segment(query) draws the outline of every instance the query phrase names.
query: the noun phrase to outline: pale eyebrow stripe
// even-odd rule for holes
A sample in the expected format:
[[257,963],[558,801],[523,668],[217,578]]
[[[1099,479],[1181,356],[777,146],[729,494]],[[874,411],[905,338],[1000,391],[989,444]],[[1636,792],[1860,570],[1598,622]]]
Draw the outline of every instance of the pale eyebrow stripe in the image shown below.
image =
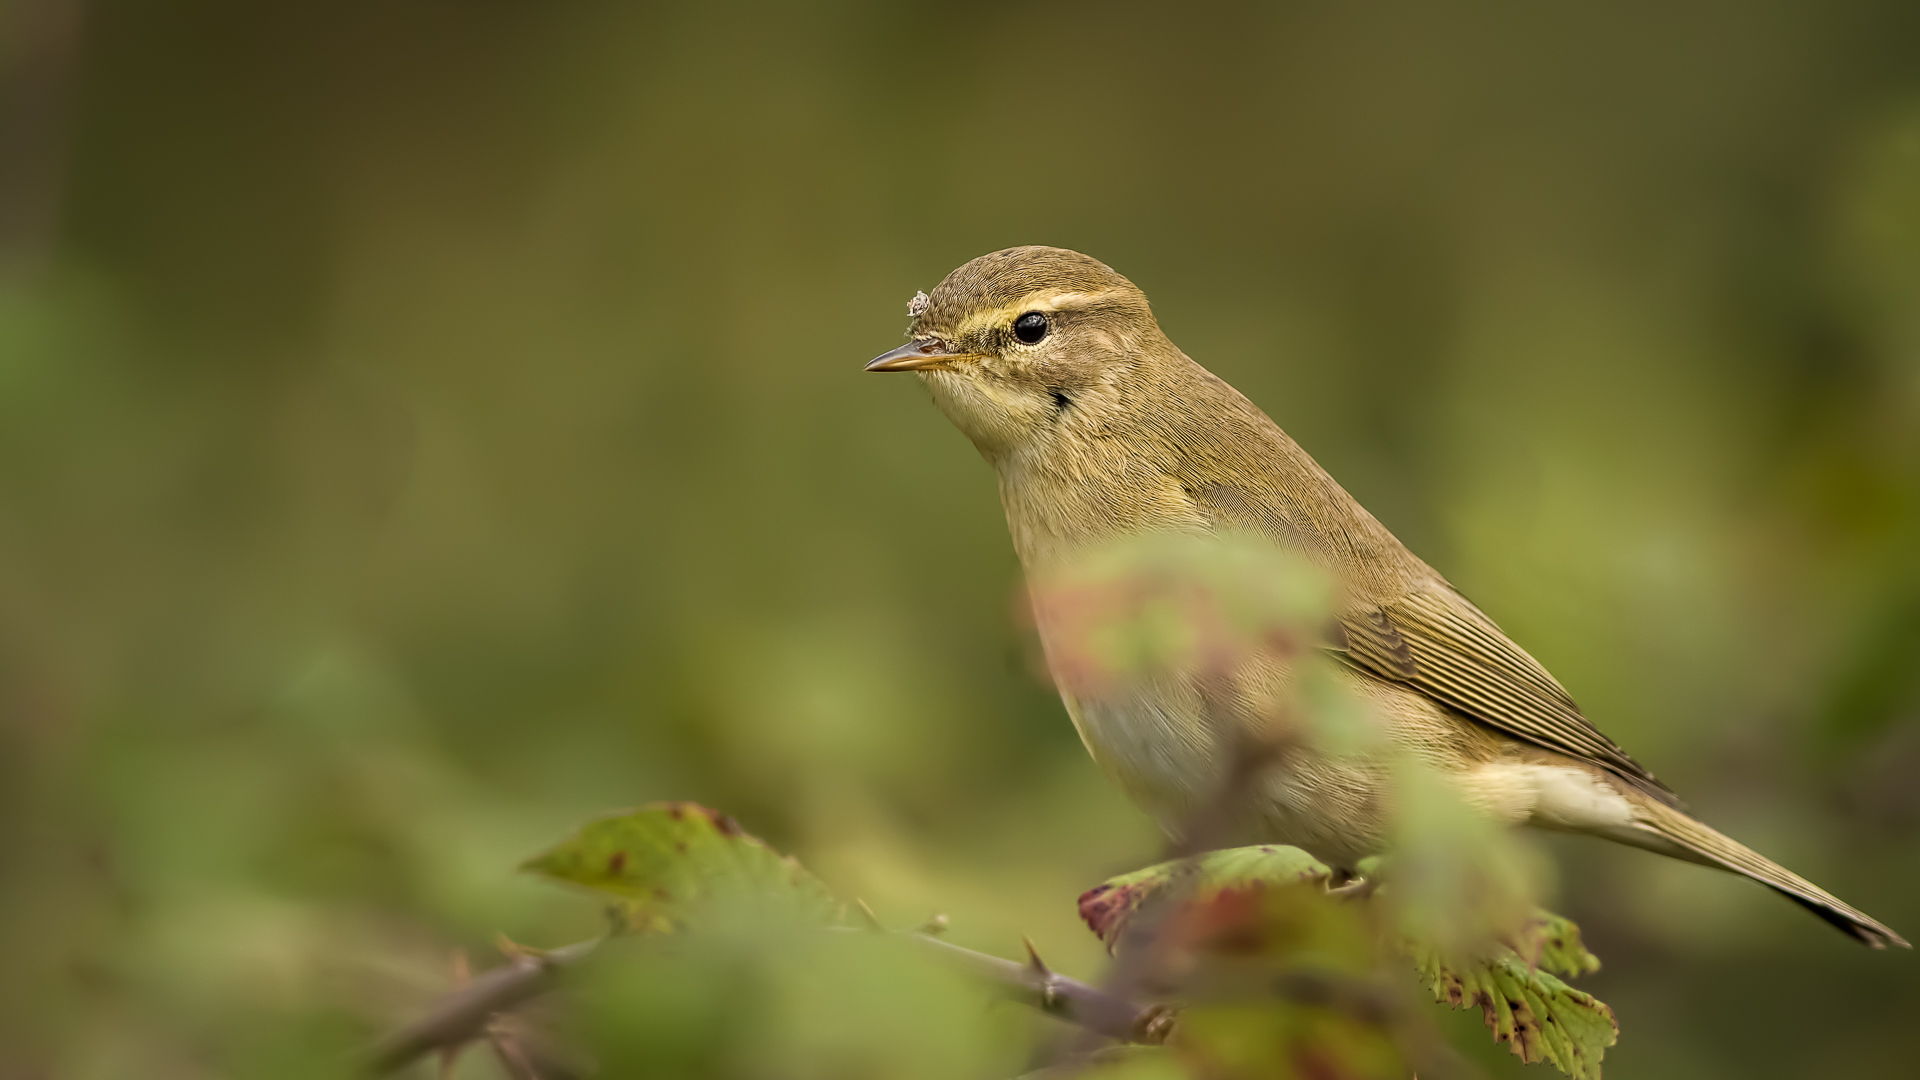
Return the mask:
[[1027,305],[1032,309],[1062,311],[1083,309],[1122,294],[1122,289],[1107,289],[1096,292],[1073,292],[1057,294],[1048,299],[1037,304]]
[[992,309],[966,320],[961,330],[966,331],[993,327],[1010,322],[1019,315],[1031,311],[1049,312],[1082,310],[1124,293],[1119,289],[1108,289],[1095,292],[1032,293],[1018,302]]

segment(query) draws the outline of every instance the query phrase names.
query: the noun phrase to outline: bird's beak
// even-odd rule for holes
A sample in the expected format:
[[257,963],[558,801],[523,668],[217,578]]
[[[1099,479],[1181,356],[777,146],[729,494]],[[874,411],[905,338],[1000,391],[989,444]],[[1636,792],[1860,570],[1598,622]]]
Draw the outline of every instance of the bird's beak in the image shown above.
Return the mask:
[[875,358],[866,365],[864,371],[875,372],[914,371],[941,366],[971,354],[955,352],[940,338],[927,337],[916,339]]

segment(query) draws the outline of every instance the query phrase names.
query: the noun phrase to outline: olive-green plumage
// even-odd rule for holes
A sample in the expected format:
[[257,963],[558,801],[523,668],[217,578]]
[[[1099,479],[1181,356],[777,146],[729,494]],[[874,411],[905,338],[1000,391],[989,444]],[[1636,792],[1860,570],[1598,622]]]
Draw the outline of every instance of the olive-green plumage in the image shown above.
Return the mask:
[[[1024,246],[980,257],[952,272],[927,298],[916,298],[909,343],[871,362],[869,370],[920,372],[941,408],[995,467],[1014,545],[1030,575],[1094,545],[1149,532],[1255,533],[1306,555],[1335,573],[1343,587],[1338,623],[1326,647],[1340,659],[1342,679],[1381,716],[1388,740],[1450,776],[1468,801],[1501,820],[1595,835],[1755,878],[1868,945],[1906,944],[1893,930],[1686,815],[1670,790],[1590,723],[1555,679],[1442,577],[1402,545],[1256,406],[1181,352],[1162,333],[1141,290],[1096,259],[1063,249]],[[1131,796],[1172,828],[1218,781],[1227,724],[1192,687],[1173,685],[1111,701],[1063,682],[1062,696],[1092,755]],[[1389,777],[1384,763],[1307,752],[1260,789],[1252,817],[1258,839],[1297,844],[1348,868],[1385,843]]]

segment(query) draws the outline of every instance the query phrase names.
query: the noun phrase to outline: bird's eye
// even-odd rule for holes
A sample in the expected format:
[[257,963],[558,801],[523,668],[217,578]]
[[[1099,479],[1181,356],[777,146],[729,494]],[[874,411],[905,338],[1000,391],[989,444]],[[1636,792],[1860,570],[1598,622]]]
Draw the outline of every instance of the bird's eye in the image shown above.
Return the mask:
[[1028,345],[1036,344],[1043,340],[1050,327],[1046,316],[1038,312],[1029,312],[1020,316],[1013,324],[1013,331],[1019,341]]

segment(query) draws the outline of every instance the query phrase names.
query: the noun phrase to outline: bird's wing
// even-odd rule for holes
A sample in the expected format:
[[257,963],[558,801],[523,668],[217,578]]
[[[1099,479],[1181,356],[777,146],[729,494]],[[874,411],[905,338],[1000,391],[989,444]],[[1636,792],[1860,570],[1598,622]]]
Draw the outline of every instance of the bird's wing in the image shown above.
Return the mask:
[[1603,766],[1669,805],[1679,806],[1676,795],[1588,721],[1558,682],[1479,610],[1444,582],[1436,581],[1375,607],[1343,614],[1340,620],[1347,641],[1343,656],[1374,674],[1407,684],[1466,715],[1533,744]]
[[[1576,704],[1547,670],[1504,634],[1494,622],[1437,576],[1384,601],[1356,604],[1340,614],[1332,648],[1345,661],[1377,677],[1405,684],[1469,717],[1529,743],[1602,766],[1668,805],[1680,806],[1677,796],[1583,717]],[[1295,531],[1280,527],[1277,515],[1258,511],[1258,502],[1242,492],[1214,486],[1189,492],[1201,509],[1221,525],[1255,531],[1284,544],[1296,544]]]

